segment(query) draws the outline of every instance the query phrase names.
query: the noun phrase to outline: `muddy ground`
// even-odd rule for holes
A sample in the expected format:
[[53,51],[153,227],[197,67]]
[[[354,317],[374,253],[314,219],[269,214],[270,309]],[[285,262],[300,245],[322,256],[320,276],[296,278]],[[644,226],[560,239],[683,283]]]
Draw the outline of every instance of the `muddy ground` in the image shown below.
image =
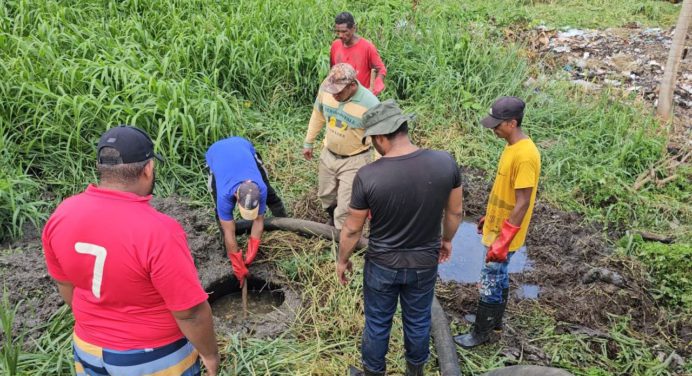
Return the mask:
[[[518,319],[538,308],[557,322],[559,330],[609,339],[608,329],[612,323],[611,314],[630,316],[632,328],[647,337],[668,338],[668,346],[684,357],[689,356],[692,339],[692,325],[670,319],[648,292],[652,288],[643,269],[637,263],[613,256],[608,240],[595,224],[589,224],[579,215],[563,212],[540,203],[540,195],[527,242],[529,258],[533,259],[533,269],[518,275],[512,275],[512,289],[521,284],[537,284],[542,289],[537,300],[522,300],[512,293],[506,317],[506,328],[502,335],[503,351],[509,358],[521,356],[534,363],[550,365],[550,357],[528,342],[535,333],[524,330]],[[34,231],[26,239],[7,246],[0,257],[1,277],[13,305],[22,301],[17,314],[17,329],[34,331],[32,336],[38,335],[40,326],[63,304],[45,269],[38,232]],[[195,207],[178,198],[154,199],[154,205],[160,210],[176,218],[187,231],[189,244],[203,284],[208,287],[230,276],[230,268],[224,255],[210,208]],[[221,327],[224,332],[238,332],[259,337],[276,335],[288,328],[301,304],[298,289],[276,270],[266,254],[260,253],[252,272],[285,288],[287,304],[273,316],[264,318],[262,322],[253,322]],[[461,322],[463,315],[475,310],[479,292],[473,284],[439,283],[438,296],[452,320]],[[490,185],[485,175],[479,171],[463,169],[466,216],[478,216],[483,212]],[[314,192],[309,192],[291,207],[292,216],[318,221],[326,219],[317,203]],[[269,233],[263,247],[270,247],[272,239],[300,242],[295,234]],[[608,346],[615,352],[617,346]]]
[[[550,365],[549,355],[530,343],[532,336],[540,333],[521,332],[526,323],[519,321],[519,317],[529,315],[537,308],[555,320],[559,332],[567,332],[610,340],[608,329],[614,321],[610,315],[631,316],[630,324],[634,330],[651,338],[670,338],[668,345],[684,358],[690,355],[692,336],[692,324],[679,321],[671,320],[649,293],[652,287],[642,266],[635,262],[613,255],[609,241],[596,224],[586,222],[581,215],[561,211],[541,203],[540,192],[526,243],[529,257],[533,262],[533,268],[520,274],[511,274],[510,291],[517,291],[518,285],[529,284],[541,286],[538,300],[522,299],[515,294],[510,294],[510,300],[505,317],[505,329],[502,334],[503,352],[509,359],[522,357],[538,364]],[[445,283],[438,287],[438,296],[453,321],[464,323],[463,316],[475,311],[479,294],[476,286],[472,284]],[[482,216],[491,186],[482,172],[474,170],[465,170],[465,211],[467,216]],[[609,343],[608,348],[616,358],[616,345]],[[661,351],[660,357],[670,355]]]

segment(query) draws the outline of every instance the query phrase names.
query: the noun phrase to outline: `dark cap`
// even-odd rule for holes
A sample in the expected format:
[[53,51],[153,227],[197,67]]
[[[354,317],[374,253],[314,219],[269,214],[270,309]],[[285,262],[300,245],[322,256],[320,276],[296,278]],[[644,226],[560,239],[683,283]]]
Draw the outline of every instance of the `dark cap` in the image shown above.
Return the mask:
[[247,220],[254,220],[258,215],[260,195],[260,190],[258,185],[252,181],[248,180],[241,183],[238,187],[237,192],[238,196],[237,199],[238,207],[241,217]]
[[397,103],[393,99],[389,99],[371,108],[363,114],[362,125],[365,130],[363,138],[375,135],[384,135],[393,133],[405,122],[415,119],[415,115],[409,114],[403,114]]
[[336,94],[342,91],[348,85],[353,82],[356,82],[357,74],[354,68],[350,65],[346,63],[339,63],[332,67],[329,74],[322,83],[320,89],[330,94]]
[[524,113],[525,103],[520,98],[512,96],[506,96],[498,99],[494,102],[489,112],[488,116],[481,120],[482,125],[487,128],[496,128],[502,121],[523,118]]
[[[106,131],[100,138],[97,149],[97,158],[99,164],[110,164],[110,165],[135,163],[145,161],[152,158],[155,158],[163,162],[163,158],[158,154],[154,152],[154,146],[150,137],[142,130],[138,128],[126,125],[120,125]],[[118,161],[101,159],[101,150],[105,147],[110,147],[115,149],[119,152],[120,158]]]

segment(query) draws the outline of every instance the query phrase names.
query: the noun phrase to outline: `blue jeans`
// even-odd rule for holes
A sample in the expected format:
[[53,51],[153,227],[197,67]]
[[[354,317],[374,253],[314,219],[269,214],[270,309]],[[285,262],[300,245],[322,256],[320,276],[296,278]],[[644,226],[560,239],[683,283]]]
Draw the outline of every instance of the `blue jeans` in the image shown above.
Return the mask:
[[362,362],[364,367],[373,372],[384,372],[386,368],[385,356],[387,352],[393,317],[399,300],[402,308],[405,354],[406,361],[416,365],[425,363],[429,356],[429,347],[431,320],[431,307],[437,275],[437,267],[422,269],[390,269],[366,260],[364,271],[364,281],[363,285],[365,310],[365,325],[362,341]]
[[495,262],[489,262],[485,263],[481,271],[480,285],[479,289],[480,295],[480,300],[489,304],[498,304],[503,303],[502,290],[509,287],[509,283],[508,266],[511,258],[515,252],[509,252],[506,261],[501,263]]

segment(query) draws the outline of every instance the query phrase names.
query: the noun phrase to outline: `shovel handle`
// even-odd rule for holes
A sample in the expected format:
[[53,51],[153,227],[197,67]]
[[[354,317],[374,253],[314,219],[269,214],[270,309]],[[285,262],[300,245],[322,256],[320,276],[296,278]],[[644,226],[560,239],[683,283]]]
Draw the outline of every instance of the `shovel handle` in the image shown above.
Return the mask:
[[242,287],[242,299],[243,315],[243,319],[247,319],[248,314],[247,293],[247,279],[245,279],[245,280]]

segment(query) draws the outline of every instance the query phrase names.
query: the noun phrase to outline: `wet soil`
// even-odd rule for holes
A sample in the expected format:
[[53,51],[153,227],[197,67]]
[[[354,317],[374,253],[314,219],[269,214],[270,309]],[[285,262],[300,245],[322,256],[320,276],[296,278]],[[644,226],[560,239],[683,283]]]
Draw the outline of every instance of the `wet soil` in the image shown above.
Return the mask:
[[[556,321],[559,330],[597,335],[607,334],[614,315],[630,316],[630,326],[644,337],[667,338],[668,346],[684,357],[689,357],[692,340],[692,325],[669,317],[648,292],[651,287],[644,269],[634,261],[614,256],[607,238],[597,224],[589,223],[577,214],[560,211],[540,201],[540,191],[527,241],[527,255],[532,261],[531,269],[511,276],[511,297],[506,316],[506,327],[502,335],[503,351],[511,355],[515,348],[534,355],[533,363],[549,365],[549,357],[529,341],[533,334],[521,328],[520,318],[531,314],[537,307]],[[39,334],[38,329],[63,303],[46,271],[37,231],[26,239],[6,246],[0,256],[0,276],[12,305],[22,301],[17,314],[17,329],[34,329],[33,336]],[[253,276],[281,287],[285,296],[280,308],[255,320],[241,322],[216,318],[216,326],[221,332],[260,337],[274,337],[289,328],[301,306],[309,303],[300,300],[299,285],[277,271],[272,253],[279,243],[301,242],[297,235],[286,233],[271,233],[266,236],[257,259],[250,269]],[[231,278],[231,268],[223,251],[211,208],[196,206],[184,199],[170,197],[153,201],[153,206],[177,219],[187,231],[189,245],[202,282],[207,289]],[[474,283],[440,282],[437,287],[438,297],[453,321],[462,322],[464,314],[474,312],[479,295]],[[485,174],[477,170],[463,169],[466,217],[478,217],[483,213],[491,183]],[[317,201],[315,192],[307,192],[302,199],[296,200],[291,209],[294,216],[315,221],[327,219]],[[522,285],[535,286],[540,289],[536,299],[521,298]]]
[[[275,337],[287,330],[289,325],[293,320],[297,311],[300,307],[300,298],[294,289],[276,284],[277,278],[268,267],[268,264],[255,267],[247,281],[248,285],[247,298],[247,316],[243,310],[241,286],[232,274],[209,286],[204,286],[210,294],[210,299],[216,332],[223,335],[236,335],[258,338],[270,338]],[[275,282],[271,282],[263,278],[268,278]]]

